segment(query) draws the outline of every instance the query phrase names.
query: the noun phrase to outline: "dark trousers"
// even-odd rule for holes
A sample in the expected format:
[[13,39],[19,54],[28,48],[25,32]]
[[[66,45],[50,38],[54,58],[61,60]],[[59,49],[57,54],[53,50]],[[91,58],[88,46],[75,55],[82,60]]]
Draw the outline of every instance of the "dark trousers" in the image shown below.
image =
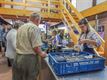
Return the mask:
[[7,58],[8,67],[12,67],[14,59]]
[[2,41],[0,41],[0,52],[2,52]]
[[17,54],[13,64],[12,73],[13,71],[13,80],[37,80],[37,77],[39,73],[39,67],[38,60],[38,56],[36,55],[31,54],[23,55]]

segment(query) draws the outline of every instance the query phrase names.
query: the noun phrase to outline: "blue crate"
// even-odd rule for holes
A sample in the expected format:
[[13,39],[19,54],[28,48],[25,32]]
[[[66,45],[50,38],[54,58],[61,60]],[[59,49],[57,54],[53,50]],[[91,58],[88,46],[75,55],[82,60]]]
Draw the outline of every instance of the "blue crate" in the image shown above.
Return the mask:
[[[73,52],[75,50],[70,49],[68,50],[60,50],[61,53],[62,52]],[[56,53],[57,52],[60,52],[56,50],[57,51],[51,51]]]
[[[95,58],[87,59],[84,61],[69,62],[64,61],[66,62],[59,62],[53,57],[56,55],[60,55],[58,56],[63,55],[70,55],[71,56],[73,52],[66,52],[60,53],[62,52],[57,52],[55,53],[50,53],[49,56],[49,62],[53,69],[57,75],[64,75],[74,73],[87,72],[87,71],[100,70],[105,68],[104,61],[105,63],[105,59],[103,57]],[[80,52],[80,54],[89,55],[89,53]]]
[[[54,55],[52,56],[57,55],[62,55],[62,56],[66,54],[66,55],[70,55],[73,56],[77,55],[77,52],[71,51],[61,51],[59,52],[50,52],[50,54]],[[83,54],[82,52],[81,54]],[[80,54],[80,53],[79,52],[79,54]]]

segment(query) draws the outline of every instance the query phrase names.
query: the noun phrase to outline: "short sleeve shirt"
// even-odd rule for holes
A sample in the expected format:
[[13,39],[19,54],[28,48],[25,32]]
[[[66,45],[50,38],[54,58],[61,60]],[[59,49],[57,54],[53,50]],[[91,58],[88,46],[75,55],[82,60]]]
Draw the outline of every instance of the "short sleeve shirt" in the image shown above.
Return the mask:
[[15,58],[16,48],[16,39],[17,31],[15,29],[11,29],[7,34],[6,38],[7,42],[6,47],[6,54],[5,52],[6,57],[11,58],[9,59],[14,59]]
[[30,22],[28,23],[27,23],[21,26],[18,30],[17,34],[16,47],[16,52],[19,54],[35,54],[35,53],[33,49],[36,47],[38,47],[42,45],[41,37],[40,33],[40,29],[37,27],[39,26],[37,26],[31,22]]

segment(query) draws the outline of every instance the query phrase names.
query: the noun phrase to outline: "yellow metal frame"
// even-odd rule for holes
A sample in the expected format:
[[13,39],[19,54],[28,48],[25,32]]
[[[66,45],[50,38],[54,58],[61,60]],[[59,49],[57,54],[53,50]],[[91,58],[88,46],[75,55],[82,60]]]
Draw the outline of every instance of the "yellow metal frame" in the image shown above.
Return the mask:
[[[42,16],[44,18],[48,18],[59,19],[62,17],[58,14],[60,13],[50,13],[51,10],[58,10],[58,11],[61,9],[57,8],[53,8],[49,6],[51,5],[49,4],[54,3],[54,5],[56,5],[60,2],[58,1],[44,0],[22,0],[22,2],[18,2],[6,1],[0,1],[0,4],[7,5],[19,6],[23,6],[24,8],[22,10],[11,8],[6,8],[0,7],[0,14],[11,15],[24,16],[28,16],[33,12],[35,11],[26,10],[27,7],[36,8],[42,9],[46,9],[49,11],[47,12],[39,12]],[[31,2],[36,2],[39,4],[37,5],[36,5],[28,3],[28,1]],[[47,4],[49,5],[47,6],[42,6],[42,3]]]
[[72,30],[70,26],[72,25],[68,22],[68,21],[62,11],[61,14],[66,22],[67,22],[67,24],[70,29],[69,34],[71,35],[69,36],[73,38],[72,39],[74,42],[74,44],[77,44],[78,40],[78,36],[74,33],[73,28]]
[[[14,9],[8,8],[0,8],[0,14],[9,15],[22,16],[29,16],[32,12],[33,14],[33,11],[27,10]],[[56,14],[54,13],[49,16],[48,14],[44,12],[45,13],[41,12],[40,13],[43,18],[50,18],[57,19],[61,19],[61,18],[60,14]]]
[[[25,0],[28,2],[38,2],[46,4],[48,4],[48,0]],[[59,4],[59,1],[49,1],[53,4]]]
[[48,0],[48,16],[50,16],[50,0]]
[[26,16],[28,16],[34,11],[23,10],[17,9],[5,8],[0,8],[0,14],[11,15]]
[[71,3],[69,0],[65,0],[71,9],[75,12],[76,16],[78,16],[78,17],[80,21],[83,17],[76,9]]
[[[48,7],[45,7],[41,5],[37,5],[26,3],[21,2],[17,2],[5,1],[0,1],[0,4],[8,5],[21,6],[29,7],[36,8],[47,8],[48,10]],[[49,9],[56,10],[61,10],[58,8],[51,8]]]
[[48,1],[46,0],[25,0],[28,2],[38,2],[46,4],[48,4]]
[[[66,12],[69,17],[71,22],[73,23],[71,24],[74,24],[76,28],[80,33],[81,31],[78,25],[71,15],[70,14],[67,9],[63,6],[63,8]],[[63,12],[63,14],[64,14],[64,13]]]
[[[71,37],[72,37],[72,39],[76,45],[78,43],[79,35],[76,35],[72,29],[71,27],[73,23],[75,27],[80,33],[81,31],[77,23],[74,19],[66,8],[63,4],[64,3],[60,2],[61,8],[62,11],[61,12],[62,16],[67,23],[70,29],[72,30],[69,32]],[[67,17],[68,16],[70,20],[70,23]],[[63,10],[65,12],[62,12]],[[65,15],[66,13],[66,17]],[[67,1],[67,3],[68,3],[68,2]]]
[[[69,5],[68,6],[72,9],[74,13],[78,18],[80,21],[83,17],[72,5],[69,0],[63,0],[67,2],[65,3]],[[104,52],[104,46],[105,42],[95,30],[90,26],[93,31],[97,34],[102,41],[102,46],[101,46],[95,50],[98,50],[96,51]],[[74,15],[70,15],[70,14],[66,8],[64,6],[65,5],[60,5],[64,7],[64,8],[61,9],[64,9],[67,13],[67,14],[70,18],[70,20],[74,23],[78,25],[76,21],[76,20],[73,19],[73,17],[70,17]],[[68,24],[68,20],[64,18],[66,21]],[[78,39],[74,38],[75,39],[77,39],[73,41],[78,41],[76,40]],[[70,34],[72,34],[71,32]],[[74,34],[73,38],[74,36],[75,36]],[[63,14],[64,14],[64,13],[63,12]],[[70,24],[69,25],[70,27]],[[75,24],[75,26],[76,26],[76,25]]]
[[104,2],[94,7],[88,9],[81,12],[81,14],[85,17],[91,16],[97,14],[107,11],[107,1]]

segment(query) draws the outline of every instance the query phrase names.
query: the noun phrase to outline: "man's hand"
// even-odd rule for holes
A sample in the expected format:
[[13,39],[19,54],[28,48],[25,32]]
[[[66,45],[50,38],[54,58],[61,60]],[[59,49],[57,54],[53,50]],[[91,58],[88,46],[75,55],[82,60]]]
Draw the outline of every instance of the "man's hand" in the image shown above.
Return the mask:
[[42,51],[40,47],[35,47],[34,49],[35,53],[36,53],[40,56],[44,58],[47,56],[47,53]]
[[45,52],[43,52],[39,55],[44,58],[47,57],[47,53]]

